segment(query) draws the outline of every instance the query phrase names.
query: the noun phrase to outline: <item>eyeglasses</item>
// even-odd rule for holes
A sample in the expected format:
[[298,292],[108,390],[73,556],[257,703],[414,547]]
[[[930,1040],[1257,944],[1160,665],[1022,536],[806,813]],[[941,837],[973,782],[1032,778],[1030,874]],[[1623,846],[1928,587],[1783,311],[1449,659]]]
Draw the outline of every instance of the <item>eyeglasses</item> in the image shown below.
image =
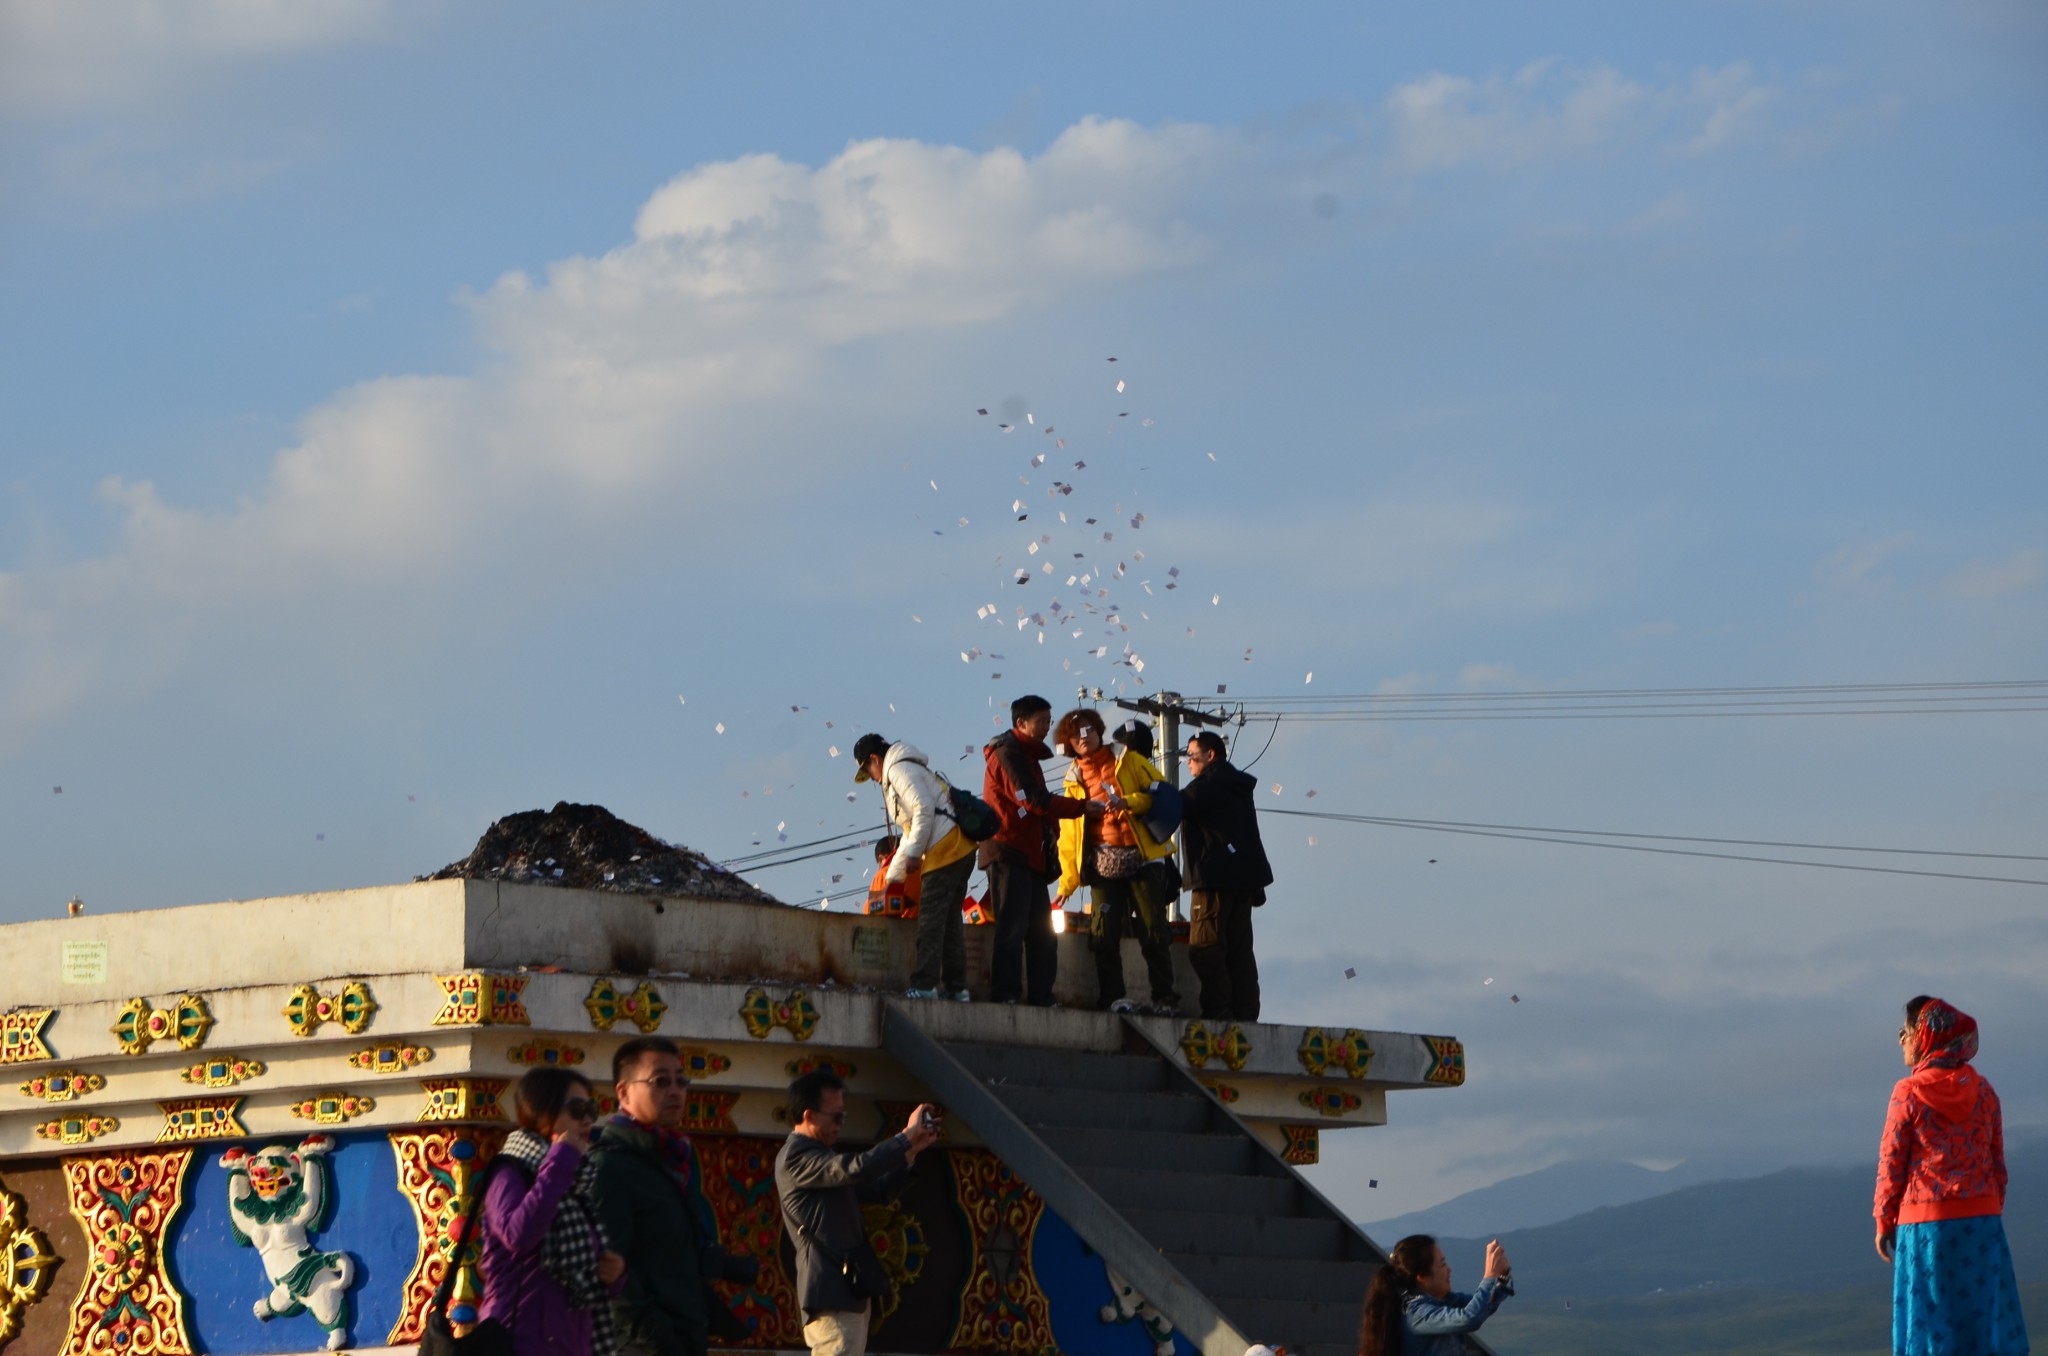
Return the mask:
[[681,1075],[670,1075],[666,1073],[649,1077],[621,1081],[628,1083],[645,1083],[660,1091],[665,1091],[678,1088],[687,1089],[691,1083],[690,1079]]
[[834,1124],[844,1124],[847,1114],[843,1109],[829,1113],[816,1111],[808,1113],[812,1119]]
[[1912,1034],[1912,1028],[1909,1026],[1902,1026],[1898,1033],[1897,1040],[1902,1043]]

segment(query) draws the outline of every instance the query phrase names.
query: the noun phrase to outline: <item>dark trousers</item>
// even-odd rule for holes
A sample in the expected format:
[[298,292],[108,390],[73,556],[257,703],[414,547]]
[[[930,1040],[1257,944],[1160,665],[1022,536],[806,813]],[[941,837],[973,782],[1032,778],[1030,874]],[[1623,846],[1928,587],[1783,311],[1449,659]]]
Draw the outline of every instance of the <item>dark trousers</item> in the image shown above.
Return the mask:
[[1252,913],[1259,891],[1192,891],[1189,961],[1200,982],[1199,1006],[1202,1018],[1256,1021],[1260,1010],[1260,990],[1254,948]]
[[990,997],[997,1002],[1025,999],[1033,1005],[1052,1006],[1057,959],[1056,940],[1051,927],[1049,887],[1044,875],[1005,852],[1000,852],[987,869],[989,892],[995,915]]
[[975,855],[970,853],[958,861],[923,874],[916,934],[916,960],[909,987],[925,989],[943,989],[947,995],[967,989],[967,970],[961,907],[975,864]]
[[1171,957],[1171,932],[1166,916],[1164,890],[1155,864],[1147,864],[1135,877],[1094,883],[1090,943],[1096,965],[1098,1005],[1105,1008],[1126,996],[1121,945],[1135,918],[1135,932],[1146,964],[1152,1003],[1166,1005],[1177,1003]]

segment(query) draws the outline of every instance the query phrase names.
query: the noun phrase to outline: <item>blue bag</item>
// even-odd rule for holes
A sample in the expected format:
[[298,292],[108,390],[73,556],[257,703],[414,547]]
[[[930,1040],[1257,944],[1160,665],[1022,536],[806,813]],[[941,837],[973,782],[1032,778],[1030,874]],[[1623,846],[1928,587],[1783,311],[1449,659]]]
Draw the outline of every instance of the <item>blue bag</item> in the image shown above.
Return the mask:
[[1183,799],[1181,789],[1164,780],[1153,782],[1146,790],[1151,799],[1151,807],[1141,818],[1146,829],[1156,841],[1163,844],[1177,832],[1183,820]]

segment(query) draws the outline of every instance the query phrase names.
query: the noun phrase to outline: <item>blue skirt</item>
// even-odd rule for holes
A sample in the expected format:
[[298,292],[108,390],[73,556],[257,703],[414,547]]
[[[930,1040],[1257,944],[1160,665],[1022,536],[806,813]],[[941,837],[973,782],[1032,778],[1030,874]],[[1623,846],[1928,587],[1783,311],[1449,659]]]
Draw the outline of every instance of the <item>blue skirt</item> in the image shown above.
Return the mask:
[[2030,1351],[2012,1263],[2000,1215],[1902,1225],[1895,1232],[1893,1348],[1897,1356],[2023,1356]]

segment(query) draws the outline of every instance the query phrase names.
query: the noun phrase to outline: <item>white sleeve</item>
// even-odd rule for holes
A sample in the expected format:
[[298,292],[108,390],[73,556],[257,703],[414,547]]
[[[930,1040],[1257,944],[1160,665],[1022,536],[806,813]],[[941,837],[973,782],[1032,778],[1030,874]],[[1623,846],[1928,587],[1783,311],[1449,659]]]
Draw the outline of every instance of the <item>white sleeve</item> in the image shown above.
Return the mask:
[[887,880],[897,883],[906,879],[911,866],[919,862],[932,845],[935,834],[934,801],[937,785],[928,770],[912,762],[898,762],[889,772],[890,789],[895,793],[899,807],[908,806],[911,820],[903,827],[903,839],[889,865]]

